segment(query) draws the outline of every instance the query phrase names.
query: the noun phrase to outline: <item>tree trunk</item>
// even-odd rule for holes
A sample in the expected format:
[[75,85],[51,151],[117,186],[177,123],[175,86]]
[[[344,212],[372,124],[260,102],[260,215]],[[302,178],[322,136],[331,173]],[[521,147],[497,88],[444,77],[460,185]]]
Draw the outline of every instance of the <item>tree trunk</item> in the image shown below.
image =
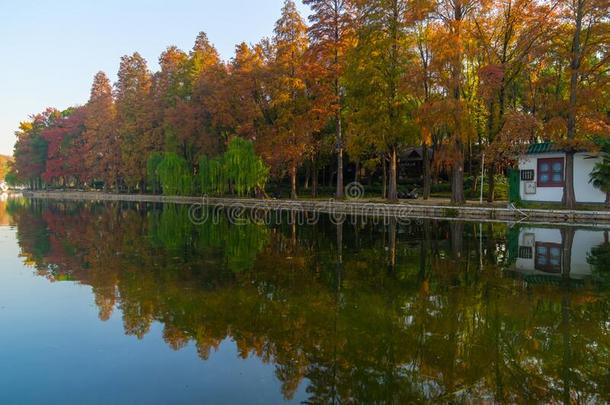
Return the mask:
[[490,163],[487,174],[488,180],[488,191],[487,202],[492,203],[495,201],[495,165]]
[[343,268],[343,222],[336,224],[336,245],[337,249],[336,268],[336,282],[337,292],[339,292],[341,287],[342,274]]
[[297,193],[297,169],[296,164],[292,164],[290,172],[291,172],[291,199],[296,199],[298,198]]
[[[577,97],[579,74],[581,55],[581,41],[580,37],[582,28],[582,24],[585,2],[580,0],[575,2],[576,7],[575,24],[575,30],[573,36],[571,54],[570,91],[569,104],[568,108],[567,137],[568,141],[573,141],[576,137],[576,117]],[[571,144],[569,150],[566,154],[565,181],[563,201],[565,207],[569,209],[574,209],[576,205],[576,201],[574,189],[574,151]]]
[[561,308],[562,317],[561,324],[562,346],[563,344],[562,369],[561,373],[563,385],[562,399],[564,404],[574,403],[574,398],[571,393],[572,389],[572,369],[573,365],[572,358],[572,352],[570,324],[571,302],[569,288],[564,288],[562,293]]
[[563,279],[570,279],[572,256],[573,245],[575,234],[575,229],[572,227],[566,227],[561,229],[562,245],[562,249],[561,270]]
[[565,171],[563,203],[565,208],[572,209],[576,209],[576,200],[574,188],[574,151],[566,151]]
[[562,247],[561,270],[563,288],[562,307],[562,320],[561,325],[563,340],[563,360],[562,365],[563,395],[564,403],[571,403],[571,365],[572,351],[570,341],[569,327],[570,321],[570,290],[569,292],[571,269],[573,244],[574,242],[575,230],[572,226],[561,229]]
[[462,257],[464,236],[464,222],[458,221],[453,221],[449,224],[450,228],[451,247],[453,256],[455,259],[459,259]]
[[451,175],[452,179],[452,189],[451,204],[465,204],[464,187],[464,162],[463,155],[461,151],[462,146],[460,141],[456,141],[456,147],[458,155],[455,159],[452,166],[452,171]]
[[317,162],[315,158],[312,161],[312,197],[315,198],[317,197],[318,179],[318,175]]
[[308,163],[306,166],[305,181],[304,186],[304,190],[309,190],[310,184],[311,171],[311,167]]
[[388,248],[389,252],[389,270],[394,274],[396,267],[397,245],[397,221],[395,217],[391,217],[389,220],[389,244]]
[[467,145],[468,151],[468,170],[469,176],[473,177],[477,177],[474,175],[473,160],[473,154],[472,141],[469,134]]
[[423,199],[428,200],[430,196],[431,192],[431,168],[429,156],[429,151],[428,147],[425,142],[422,146],[423,168]]
[[395,146],[393,146],[391,151],[390,162],[390,169],[389,188],[388,199],[391,201],[398,201],[397,184],[397,151]]
[[382,181],[383,179],[382,194],[382,198],[384,198],[385,199],[387,195],[387,168],[385,158],[381,160],[383,161],[382,162],[383,176]]
[[[343,156],[342,123],[340,109],[336,114],[336,126],[337,160],[337,171],[336,194],[336,199],[343,199],[344,197],[343,165]],[[337,83],[337,95],[338,93],[338,85]]]

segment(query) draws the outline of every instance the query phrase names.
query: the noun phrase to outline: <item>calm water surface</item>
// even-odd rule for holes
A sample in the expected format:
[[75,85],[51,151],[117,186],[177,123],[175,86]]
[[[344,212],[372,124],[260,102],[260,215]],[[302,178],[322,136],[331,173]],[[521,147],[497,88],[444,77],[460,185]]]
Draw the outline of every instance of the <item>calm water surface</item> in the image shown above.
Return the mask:
[[416,220],[404,224],[349,221],[339,226],[324,218],[316,225],[292,225],[287,218],[275,218],[273,225],[232,225],[222,214],[215,223],[192,225],[186,208],[171,205],[64,203],[11,199],[0,204],[0,403],[103,403],[411,403],[415,402],[490,403],[606,403],[610,401],[610,251],[608,230],[439,222]]

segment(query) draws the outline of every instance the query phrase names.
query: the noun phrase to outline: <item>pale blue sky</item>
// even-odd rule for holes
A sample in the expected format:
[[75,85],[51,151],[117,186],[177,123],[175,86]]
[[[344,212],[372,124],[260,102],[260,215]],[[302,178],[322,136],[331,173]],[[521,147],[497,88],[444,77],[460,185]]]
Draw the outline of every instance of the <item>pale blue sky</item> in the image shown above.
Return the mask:
[[[236,44],[242,41],[254,43],[263,37],[271,35],[274,23],[279,15],[284,0],[50,0],[0,0],[0,154],[12,154],[14,135],[20,121],[48,106],[62,108],[86,102],[93,76],[98,70],[104,70],[114,81],[121,56],[137,51],[145,57],[153,70],[157,70],[157,57],[169,45],[175,45],[185,50],[190,49],[198,32],[204,30],[225,59],[230,59]],[[297,1],[302,13],[308,9]]]

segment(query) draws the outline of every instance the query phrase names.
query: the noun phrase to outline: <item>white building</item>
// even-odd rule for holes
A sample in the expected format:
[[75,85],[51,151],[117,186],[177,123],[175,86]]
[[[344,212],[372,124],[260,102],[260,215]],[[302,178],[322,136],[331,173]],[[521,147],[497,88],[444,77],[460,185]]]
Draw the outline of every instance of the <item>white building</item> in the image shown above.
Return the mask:
[[[520,182],[520,196],[522,201],[549,202],[562,202],[565,180],[565,153],[556,149],[551,142],[531,145],[526,153],[519,158]],[[601,162],[602,158],[596,153],[579,152],[575,154],[574,163],[574,183],[576,200],[580,203],[605,203],[607,194],[590,184],[590,175],[596,163]]]

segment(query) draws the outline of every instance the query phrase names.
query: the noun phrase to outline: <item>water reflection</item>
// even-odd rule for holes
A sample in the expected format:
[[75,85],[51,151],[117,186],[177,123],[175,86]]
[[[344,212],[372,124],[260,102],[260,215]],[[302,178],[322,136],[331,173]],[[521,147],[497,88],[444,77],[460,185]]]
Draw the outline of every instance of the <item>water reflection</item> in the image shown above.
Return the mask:
[[[514,270],[523,276],[526,280],[544,282],[555,282],[563,277],[581,281],[600,276],[596,270],[601,270],[604,265],[603,260],[604,252],[608,251],[609,237],[608,229],[579,229],[568,227],[560,229],[556,228],[543,228],[521,227],[518,234],[513,234],[517,239],[518,251],[514,266]],[[610,261],[605,263],[610,266]]]
[[175,351],[194,341],[202,361],[229,338],[236,343],[241,358],[253,357],[274,365],[283,400],[290,400],[303,383],[310,403],[407,403],[416,401],[599,402],[610,401],[610,308],[609,299],[610,248],[607,231],[509,226],[495,223],[480,224],[418,221],[409,225],[364,223],[336,225],[326,221],[308,227],[291,224],[234,226],[224,219],[217,224],[191,225],[185,207],[125,203],[103,204],[67,204],[38,201],[8,202],[8,209],[15,225],[23,258],[40,275],[54,282],[72,280],[92,287],[101,321],[109,319],[113,311],[121,311],[125,333],[142,339],[156,320],[164,325],[164,339]]

